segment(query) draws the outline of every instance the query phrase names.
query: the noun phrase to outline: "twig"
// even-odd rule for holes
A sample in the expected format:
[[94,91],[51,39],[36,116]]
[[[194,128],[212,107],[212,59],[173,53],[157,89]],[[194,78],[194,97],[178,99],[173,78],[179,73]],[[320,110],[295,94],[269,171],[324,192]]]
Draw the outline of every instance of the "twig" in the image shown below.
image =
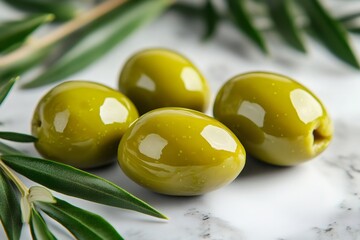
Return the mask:
[[108,0],[87,12],[82,14],[78,17],[71,21],[63,25],[44,37],[36,41],[31,41],[22,47],[15,51],[5,56],[0,58],[0,68],[3,68],[7,66],[22,60],[27,56],[31,55],[39,50],[50,46],[58,42],[79,29],[90,23],[96,19],[106,14],[115,8],[125,3],[127,0]]

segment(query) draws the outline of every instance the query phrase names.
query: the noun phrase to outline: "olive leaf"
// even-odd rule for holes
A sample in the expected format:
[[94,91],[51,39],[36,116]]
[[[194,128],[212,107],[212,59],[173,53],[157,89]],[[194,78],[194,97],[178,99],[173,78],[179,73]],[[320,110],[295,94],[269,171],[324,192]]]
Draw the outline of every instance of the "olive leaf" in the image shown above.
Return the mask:
[[38,12],[43,13],[53,13],[57,21],[63,21],[68,20],[73,18],[77,15],[77,11],[76,6],[69,1],[65,0],[60,1],[46,0],[2,0],[4,1],[10,5],[14,7],[18,8],[22,10]]
[[1,86],[0,84],[0,105],[1,105],[11,90],[17,79],[18,78],[11,78],[10,80]]
[[113,183],[97,176],[75,168],[64,164],[49,160],[19,155],[3,155],[2,158],[5,163],[17,172],[36,182],[56,191],[72,196],[99,203],[112,206],[136,211],[156,217],[166,219],[168,218],[146,203],[127,192]]
[[298,26],[296,26],[293,15],[291,12],[290,6],[293,2],[293,0],[268,0],[264,2],[268,5],[270,15],[272,19],[275,26],[282,37],[288,44],[301,52],[306,52],[305,46],[301,37],[300,31]]
[[18,240],[20,237],[22,225],[20,205],[15,192],[11,185],[10,181],[6,178],[2,171],[0,171],[0,219],[3,226],[7,235],[9,240]]
[[[226,0],[228,7],[227,11],[219,13],[219,20],[226,20],[230,18],[243,33],[264,52],[268,52],[261,31],[268,30],[274,30],[275,27],[284,40],[296,49],[302,52],[306,51],[304,42],[301,34],[301,30],[308,29],[308,22],[304,21],[297,26],[296,21],[297,18],[304,19],[304,17],[311,15],[310,23],[314,34],[319,38],[324,46],[342,61],[357,68],[359,64],[354,54],[354,50],[351,46],[344,30],[354,33],[360,33],[360,25],[358,19],[360,13],[356,12],[334,19],[328,14],[319,0],[314,1],[310,0],[269,0],[265,1],[261,0],[253,0],[258,5],[255,9],[261,7],[263,11],[260,14],[251,8],[245,8],[246,0]],[[200,17],[204,15],[203,6],[189,2],[176,2],[170,9],[188,16],[196,17]],[[260,18],[268,22],[272,22],[275,24],[265,27],[259,27],[257,30],[251,20],[256,20],[256,18]],[[207,22],[206,28],[210,28]],[[307,9],[304,11],[300,10]]]
[[206,31],[203,37],[204,40],[206,40],[213,36],[213,34],[214,34],[219,20],[219,16],[211,0],[206,0],[203,10],[204,12],[204,18],[206,25]]
[[67,40],[70,35],[75,33],[85,26],[107,14],[124,3],[124,0],[113,0],[111,1],[105,1],[74,19],[65,24],[62,25],[54,30],[49,34],[34,41],[29,41],[18,49],[0,58],[0,83],[6,81],[10,78],[22,74],[33,67],[40,64],[47,57],[51,56],[51,53],[58,51],[61,43]]
[[228,6],[228,10],[230,14],[230,16],[237,27],[253,41],[259,48],[263,53],[268,53],[267,48],[264,40],[260,31],[258,31],[252,22],[248,12],[245,8],[244,5],[244,0],[226,0],[226,2]]
[[105,240],[119,240],[123,239],[111,225],[100,216],[90,212],[74,206],[60,199],[56,199],[56,203],[47,203],[37,202],[36,205],[38,207],[48,215],[52,218],[60,223],[65,227],[78,239]]
[[32,209],[32,212],[30,222],[30,227],[31,233],[33,240],[56,240],[56,238],[51,232],[48,228],[47,225],[41,215],[34,209]]
[[1,57],[0,60],[0,84],[4,83],[5,82],[9,80],[7,79],[13,78],[20,75],[26,71],[37,65],[53,50],[54,46],[55,45],[49,45],[51,46],[46,46],[33,52],[30,52],[32,53],[25,56],[24,56],[16,61],[10,62],[8,65],[8,62],[1,62]]
[[6,50],[13,49],[17,46],[21,45],[32,32],[45,23],[50,22],[53,18],[53,14],[44,14],[42,15],[37,15],[26,17],[20,20],[6,22],[0,23],[0,33],[1,31],[0,40],[0,53]]
[[81,34],[77,36],[77,39],[70,49],[51,66],[46,69],[43,73],[23,86],[26,88],[42,86],[49,83],[61,80],[82,69],[88,66],[108,52],[120,42],[137,29],[161,13],[169,3],[169,0],[159,0],[155,1],[143,0],[133,0],[115,9],[106,16],[95,21],[83,30]]
[[329,50],[331,52],[340,59],[354,67],[360,69],[359,63],[353,51],[348,38],[346,31],[340,23],[335,20],[319,2],[318,0],[303,0],[298,2],[308,17],[310,21],[310,30]]
[[10,132],[6,132],[0,131],[0,138],[5,139],[10,141],[19,142],[33,142],[37,141],[37,138],[31,135],[24,134],[22,133]]

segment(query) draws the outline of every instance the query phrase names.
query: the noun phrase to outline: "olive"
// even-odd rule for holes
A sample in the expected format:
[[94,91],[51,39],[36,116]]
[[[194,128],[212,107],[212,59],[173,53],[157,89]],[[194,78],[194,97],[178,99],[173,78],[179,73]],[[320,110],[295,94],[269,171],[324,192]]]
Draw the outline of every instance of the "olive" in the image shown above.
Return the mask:
[[234,132],[244,146],[248,154],[258,159],[271,164],[283,166],[288,166],[298,164],[313,158],[322,152],[328,145],[332,137],[333,129],[331,120],[325,108],[319,99],[308,89],[292,79],[283,75],[267,72],[251,72],[236,76],[224,84],[218,93],[215,101],[213,111],[215,118],[222,122]]
[[40,154],[47,158],[68,164],[81,168],[91,168],[107,164],[116,159],[117,147],[122,136],[132,122],[138,118],[138,113],[135,107],[127,97],[115,90],[98,83],[83,81],[69,81],[56,86],[47,93],[39,102],[35,110],[32,121],[32,134],[38,138],[34,145]]
[[245,150],[234,134],[225,126],[217,120],[197,111],[183,108],[168,108],[153,110],[141,116],[128,130],[124,135],[119,145],[118,154],[119,164],[127,176],[139,184],[155,192],[170,195],[186,196],[203,194],[221,187],[234,180],[244,167],[245,161]]
[[175,52],[164,49],[148,49],[137,53],[130,58],[125,64],[119,78],[119,89],[132,100],[141,114],[157,108],[166,107],[181,107],[188,108],[200,111],[205,111],[208,105],[210,93],[208,83],[197,68],[187,59],[183,56]]

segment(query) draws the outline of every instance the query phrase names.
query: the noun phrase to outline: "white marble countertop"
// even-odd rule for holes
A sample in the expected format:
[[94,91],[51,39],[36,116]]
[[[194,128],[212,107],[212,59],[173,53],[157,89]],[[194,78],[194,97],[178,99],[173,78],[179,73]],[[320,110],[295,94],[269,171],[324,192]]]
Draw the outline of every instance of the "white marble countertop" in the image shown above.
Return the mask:
[[[182,53],[192,60],[209,80],[214,97],[220,86],[233,75],[254,70],[262,70],[278,72],[298,80],[316,93],[326,106],[333,119],[335,127],[335,136],[329,148],[317,158],[300,166],[285,168],[274,167],[249,159],[242,173],[233,183],[221,189],[199,197],[169,197],[153,193],[135,184],[123,174],[116,163],[92,172],[110,180],[146,201],[167,215],[171,219],[166,222],[133,212],[100,205],[65,196],[60,197],[74,204],[91,210],[101,215],[113,225],[126,240],[151,240],[155,239],[172,240],[210,239],[215,240],[270,240],[339,239],[343,240],[360,238],[360,71],[349,68],[334,58],[316,42],[307,37],[308,55],[299,54],[286,46],[274,35],[268,35],[271,56],[264,56],[244,37],[231,26],[223,24],[214,39],[205,43],[200,40],[202,29],[201,22],[190,19],[185,20],[177,14],[169,13],[137,32],[108,54],[104,58],[87,69],[68,78],[97,81],[116,88],[120,67],[130,55],[145,47],[164,47],[174,49]],[[51,86],[30,90],[21,90],[17,86],[0,108],[1,123],[0,130],[16,131],[29,133],[32,112],[38,100]],[[59,235],[59,239],[71,239],[63,229],[54,224],[52,228]],[[360,56],[360,37],[353,36],[354,44]],[[30,239],[29,228],[25,225],[21,239]],[[36,155],[32,146],[21,144],[20,148]],[[5,239],[4,231],[0,229],[0,239]],[[29,186],[34,183],[24,179]]]

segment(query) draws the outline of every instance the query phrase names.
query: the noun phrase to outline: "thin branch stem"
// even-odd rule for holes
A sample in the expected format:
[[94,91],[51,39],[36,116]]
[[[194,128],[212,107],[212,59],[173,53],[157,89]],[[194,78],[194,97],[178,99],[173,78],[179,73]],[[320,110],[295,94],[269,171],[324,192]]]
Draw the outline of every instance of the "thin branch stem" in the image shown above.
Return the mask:
[[0,158],[0,167],[4,172],[11,180],[17,187],[23,197],[27,195],[29,191],[29,190],[24,184],[16,175]]
[[113,9],[125,3],[127,0],[108,0],[87,12],[82,14],[78,17],[71,21],[65,24],[58,28],[48,35],[42,38],[37,41],[31,41],[26,44],[22,47],[15,51],[1,58],[0,59],[0,68],[3,68],[7,66],[17,62],[36,52],[40,49],[46,48],[51,46],[88,24],[100,17],[105,15]]

